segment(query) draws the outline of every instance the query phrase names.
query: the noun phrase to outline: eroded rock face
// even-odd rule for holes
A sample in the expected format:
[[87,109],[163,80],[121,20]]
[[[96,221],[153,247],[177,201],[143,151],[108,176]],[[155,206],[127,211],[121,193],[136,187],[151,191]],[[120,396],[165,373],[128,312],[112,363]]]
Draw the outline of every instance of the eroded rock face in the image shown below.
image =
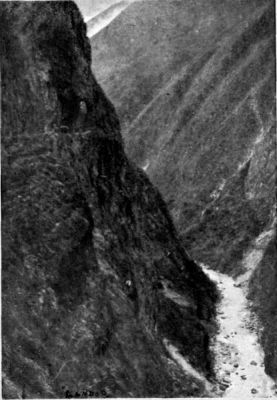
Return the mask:
[[[201,395],[203,388],[197,380],[188,376],[170,359],[162,342],[164,338],[172,342],[195,368],[206,373],[211,372],[211,359],[208,351],[210,330],[216,296],[214,287],[181,246],[164,202],[145,174],[128,161],[123,150],[118,119],[112,105],[104,95],[90,71],[91,57],[85,26],[76,6],[70,2],[1,2],[1,26],[4,37],[2,68],[2,122],[3,126],[2,137],[2,230],[3,256],[2,265],[3,313],[3,396],[9,398],[63,397],[67,394],[84,393],[86,397],[90,392],[110,396],[182,396]],[[167,295],[165,285],[185,299],[177,302]]]

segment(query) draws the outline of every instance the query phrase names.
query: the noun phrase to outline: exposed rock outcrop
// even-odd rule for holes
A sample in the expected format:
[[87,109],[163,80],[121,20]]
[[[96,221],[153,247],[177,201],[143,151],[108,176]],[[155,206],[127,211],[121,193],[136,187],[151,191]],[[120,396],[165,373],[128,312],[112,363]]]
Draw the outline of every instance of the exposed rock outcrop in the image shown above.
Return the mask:
[[[215,287],[186,253],[179,241],[164,201],[143,172],[128,161],[123,150],[119,122],[113,106],[107,99],[91,73],[91,53],[84,22],[74,2],[1,2],[2,70],[2,246],[2,271],[3,397],[8,398],[53,398],[73,395],[94,396],[190,396],[203,394],[203,384],[185,372],[172,360],[163,343],[165,338],[173,344],[194,368],[206,375],[211,373],[211,360],[208,347],[216,296]],[[166,288],[170,288],[183,302],[172,300]]]

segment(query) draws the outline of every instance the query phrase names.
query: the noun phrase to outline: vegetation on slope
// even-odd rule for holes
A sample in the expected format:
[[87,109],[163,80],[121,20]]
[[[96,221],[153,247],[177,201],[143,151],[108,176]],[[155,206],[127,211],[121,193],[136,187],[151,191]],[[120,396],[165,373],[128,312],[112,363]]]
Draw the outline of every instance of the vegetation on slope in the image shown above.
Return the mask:
[[[214,286],[195,263],[188,256],[179,241],[163,200],[144,174],[128,161],[123,151],[117,115],[90,72],[91,54],[84,23],[76,6],[70,2],[1,2],[3,49],[2,75],[3,79],[2,188],[2,232],[3,254],[2,269],[3,397],[8,398],[53,398],[73,395],[114,397],[119,396],[190,396],[203,394],[203,384],[185,373],[169,356],[161,340],[167,337],[194,366],[205,374],[211,373],[211,359],[208,348],[216,295]],[[165,284],[185,298],[186,306],[181,306],[166,296]]]

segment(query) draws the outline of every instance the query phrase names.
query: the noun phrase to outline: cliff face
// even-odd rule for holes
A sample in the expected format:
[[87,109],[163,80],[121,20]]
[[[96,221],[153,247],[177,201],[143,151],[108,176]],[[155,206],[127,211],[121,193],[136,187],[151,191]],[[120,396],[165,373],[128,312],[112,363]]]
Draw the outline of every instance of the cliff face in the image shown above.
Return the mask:
[[53,398],[78,393],[108,396],[189,396],[203,394],[203,384],[184,372],[170,357],[163,344],[163,338],[173,343],[194,367],[206,374],[211,372],[211,361],[208,349],[216,290],[200,269],[187,255],[179,241],[164,202],[143,172],[128,161],[123,150],[118,119],[111,103],[107,100],[90,71],[91,57],[85,26],[76,6],[70,2],[1,2],[1,34],[3,38],[2,59],[2,193],[2,275],[3,395],[8,398]]
[[[92,50],[95,56],[92,62],[96,75],[116,107],[123,126],[126,151],[130,158],[144,169],[152,182],[159,188],[168,206],[185,246],[194,258],[223,272],[238,275],[244,271],[243,257],[257,236],[268,230],[275,217],[275,195],[276,125],[274,113],[275,99],[275,72],[274,3],[270,1],[184,1],[171,0],[158,2],[153,0],[133,4],[106,28],[91,40]],[[270,283],[276,288],[276,267],[271,258],[265,255],[265,262],[261,261],[257,273],[250,282],[252,297],[265,328],[263,342],[266,347],[266,368],[270,374],[276,373],[276,347],[276,307]],[[258,276],[263,276],[259,291],[253,290],[259,283]],[[263,306],[259,307],[259,302],[262,297]]]

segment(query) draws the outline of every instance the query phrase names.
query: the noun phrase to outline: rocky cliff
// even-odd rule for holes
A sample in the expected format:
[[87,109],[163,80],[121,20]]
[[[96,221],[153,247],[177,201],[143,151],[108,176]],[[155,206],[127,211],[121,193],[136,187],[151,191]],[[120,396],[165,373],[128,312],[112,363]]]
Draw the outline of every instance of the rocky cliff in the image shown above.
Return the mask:
[[[219,270],[236,276],[245,272],[244,255],[257,237],[269,229],[275,217],[275,192],[276,126],[274,110],[275,104],[275,72],[274,3],[270,1],[180,1],[176,0],[160,1],[151,0],[134,3],[106,28],[91,40],[92,51],[95,55],[92,64],[96,74],[108,95],[114,102],[123,125],[127,155],[146,171],[152,182],[158,187],[165,199],[185,245],[194,258]],[[266,347],[266,367],[268,372],[276,374],[276,343],[276,303],[271,293],[276,286],[276,266],[266,253],[250,283],[253,300],[265,327],[264,335],[262,340]]]
[[213,328],[212,320],[216,295],[215,288],[196,264],[186,253],[179,240],[163,199],[143,172],[126,158],[122,144],[119,122],[113,106],[107,99],[91,73],[91,50],[86,34],[86,27],[76,6],[71,2],[1,2],[2,108],[2,345],[3,397],[8,398],[49,398],[77,396],[87,397],[166,396],[198,396],[204,393],[203,383],[184,371],[171,357],[163,343],[165,339],[175,346],[191,366],[205,375],[211,374],[212,359],[209,353],[209,335]]

